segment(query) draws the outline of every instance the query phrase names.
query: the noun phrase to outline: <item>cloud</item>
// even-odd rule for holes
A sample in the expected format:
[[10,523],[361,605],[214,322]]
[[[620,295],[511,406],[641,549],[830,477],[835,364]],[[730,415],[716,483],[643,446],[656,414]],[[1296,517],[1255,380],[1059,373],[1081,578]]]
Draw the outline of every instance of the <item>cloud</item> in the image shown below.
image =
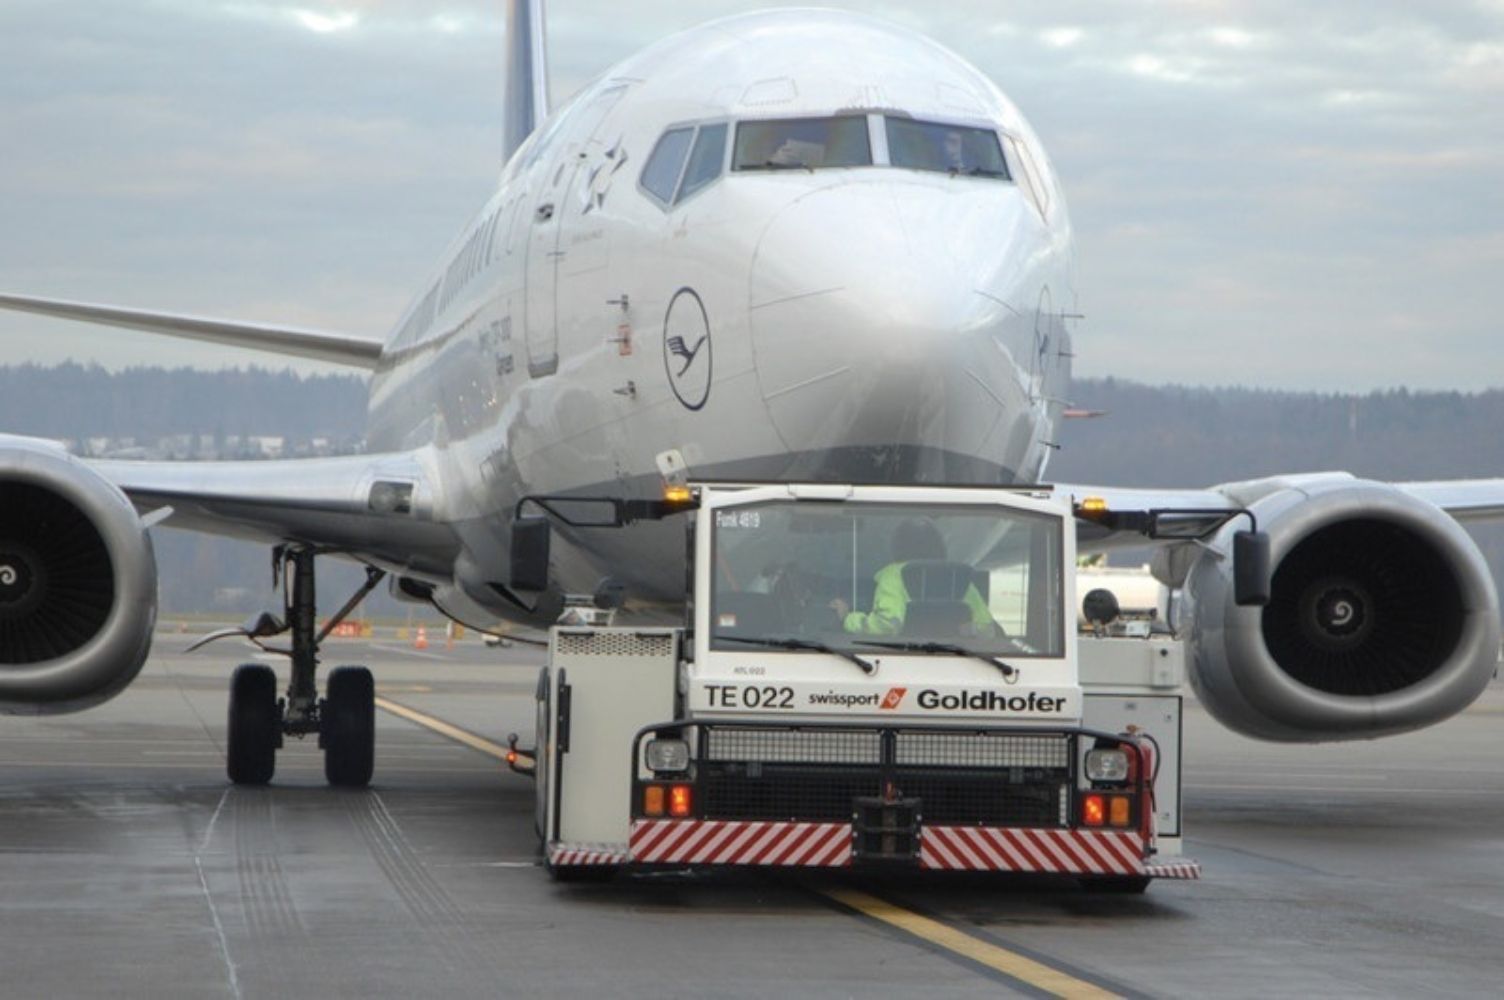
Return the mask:
[[[1501,347],[1504,137],[1496,96],[1504,90],[1504,2],[1420,6],[1408,0],[1121,3],[970,0],[849,4],[933,35],[993,77],[1033,121],[1061,174],[1082,260],[1077,371],[1159,381],[1234,382],[1359,389],[1400,383],[1473,388],[1504,382]],[[0,130],[9,138],[0,165],[0,287],[379,334],[387,328],[444,248],[491,191],[499,171],[502,10],[496,0],[11,0],[0,6]],[[692,5],[643,0],[626,17],[604,0],[549,0],[548,19],[554,92],[560,99],[613,63],[665,34],[762,4],[761,0],[708,0]],[[86,351],[110,363],[219,355],[56,323],[36,342],[32,320],[0,316],[6,357]]]
[[359,14],[349,11],[342,11],[332,14],[326,14],[305,10],[292,11],[299,23],[310,30],[319,33],[330,33],[348,30],[357,26],[360,20]]
[[1079,43],[1085,34],[1082,28],[1070,26],[1064,27],[1051,28],[1042,32],[1040,36],[1046,45],[1055,48],[1069,48]]

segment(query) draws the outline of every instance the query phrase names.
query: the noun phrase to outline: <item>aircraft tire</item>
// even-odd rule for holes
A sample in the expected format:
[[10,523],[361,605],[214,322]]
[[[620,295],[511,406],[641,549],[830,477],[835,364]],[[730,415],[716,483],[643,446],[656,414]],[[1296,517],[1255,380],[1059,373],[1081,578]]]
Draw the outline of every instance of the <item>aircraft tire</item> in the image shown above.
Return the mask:
[[230,781],[238,785],[266,785],[273,777],[278,739],[279,716],[277,702],[275,672],[265,664],[245,664],[236,668],[232,676],[228,715],[227,770]]
[[322,714],[322,741],[325,753],[325,775],[329,784],[337,787],[364,788],[370,783],[374,767],[375,708],[373,676],[368,668],[355,666],[342,666],[330,671]]

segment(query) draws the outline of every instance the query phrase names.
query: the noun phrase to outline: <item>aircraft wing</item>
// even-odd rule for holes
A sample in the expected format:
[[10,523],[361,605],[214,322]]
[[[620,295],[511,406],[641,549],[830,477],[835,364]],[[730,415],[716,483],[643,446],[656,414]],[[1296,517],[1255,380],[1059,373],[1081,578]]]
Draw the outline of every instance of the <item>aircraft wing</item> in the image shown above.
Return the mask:
[[1463,522],[1496,520],[1504,518],[1504,479],[1479,479],[1398,483],[1394,485],[1403,492],[1437,506],[1458,520]]
[[182,338],[263,351],[365,369],[374,369],[381,355],[381,341],[349,335],[304,329],[147,311],[107,305],[41,298],[0,293],[0,308],[28,312],[51,317],[110,325]]
[[434,498],[433,481],[422,452],[270,461],[186,462],[89,461],[88,466],[123,490],[142,514],[171,507],[167,525],[271,543],[299,542],[353,556],[391,568],[408,567],[447,575],[457,550],[449,528],[432,520]]
[[[1280,487],[1301,490],[1317,485],[1327,486],[1343,481],[1362,482],[1346,472],[1332,472],[1295,475],[1221,485],[1205,488],[1163,488],[1112,487],[1078,484],[1057,484],[1052,488],[1057,497],[1079,501],[1089,497],[1101,498],[1113,511],[1135,511],[1173,508],[1211,510],[1240,508]],[[1504,519],[1504,479],[1396,482],[1388,485],[1401,493],[1435,506],[1460,522],[1477,522]],[[1147,543],[1145,539],[1136,533],[1114,532],[1098,525],[1078,521],[1078,539],[1084,549],[1089,550]]]

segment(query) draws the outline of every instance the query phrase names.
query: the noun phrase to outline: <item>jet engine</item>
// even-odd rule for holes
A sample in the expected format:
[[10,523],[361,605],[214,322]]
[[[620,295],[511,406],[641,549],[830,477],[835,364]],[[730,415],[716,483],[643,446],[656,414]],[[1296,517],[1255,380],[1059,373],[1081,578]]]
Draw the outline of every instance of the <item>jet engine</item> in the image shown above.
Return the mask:
[[81,710],[111,698],[134,679],[147,658],[156,613],[156,563],[147,530],[123,492],[81,462],[43,442],[0,438],[0,712],[11,714],[51,714]]
[[1262,607],[1239,607],[1234,603],[1229,538],[1238,521],[1224,529],[1220,542],[1204,549],[1191,566],[1184,585],[1183,627],[1190,640],[1191,681],[1201,701],[1223,724],[1246,735],[1274,741],[1313,742],[1368,738],[1413,730],[1442,720],[1466,708],[1491,680],[1499,655],[1500,625],[1495,586],[1479,550],[1454,519],[1436,507],[1383,484],[1345,476],[1263,481],[1226,488],[1230,496],[1250,509],[1270,538],[1272,574],[1269,603]]

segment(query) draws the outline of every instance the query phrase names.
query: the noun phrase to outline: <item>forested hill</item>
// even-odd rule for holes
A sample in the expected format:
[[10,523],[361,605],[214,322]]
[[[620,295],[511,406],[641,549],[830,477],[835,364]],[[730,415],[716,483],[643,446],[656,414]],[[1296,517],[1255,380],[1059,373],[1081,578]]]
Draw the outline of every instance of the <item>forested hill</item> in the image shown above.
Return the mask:
[[[1395,390],[1358,395],[1301,393],[1229,388],[1154,387],[1109,379],[1077,381],[1072,400],[1077,408],[1106,411],[1102,417],[1066,420],[1059,433],[1061,447],[1047,470],[1051,481],[1127,486],[1202,486],[1284,473],[1337,471],[1385,481],[1463,478],[1504,478],[1504,389],[1472,394]],[[1504,592],[1504,523],[1468,526]],[[1121,553],[1118,561],[1143,554]]]
[[[77,454],[154,458],[224,459],[350,452],[361,449],[367,384],[360,376],[300,377],[290,373],[256,369],[210,372],[188,369],[139,368],[112,373],[99,367],[68,364],[56,367],[0,366],[0,433],[25,434],[67,441]],[[235,619],[261,608],[280,608],[280,599],[272,594],[269,551],[263,546],[177,530],[158,529],[153,532],[159,568],[159,588],[163,613],[211,612]],[[359,569],[330,560],[327,573],[321,566],[320,591],[339,601],[357,586]],[[399,608],[379,591],[375,611],[394,614]]]
[[27,365],[0,367],[0,431],[68,440],[83,454],[122,446],[175,451],[162,442],[191,435],[202,439],[194,457],[231,456],[225,443],[256,437],[284,439],[287,455],[304,451],[311,440],[324,439],[326,450],[348,451],[360,447],[367,391],[364,377],[342,375],[306,377],[260,369],[209,372],[190,369],[138,368],[112,373],[100,367],[67,364],[48,368]]
[[[1286,472],[1340,470],[1381,479],[1504,477],[1504,390],[1472,394],[1395,391],[1349,395],[1220,388],[1155,387],[1108,379],[1077,381],[1071,397],[1077,407],[1107,411],[1101,418],[1065,420],[1048,474],[1052,480],[1132,486],[1197,486]],[[324,453],[359,448],[365,401],[365,379],[355,376],[302,377],[256,369],[212,372],[142,368],[112,374],[98,367],[66,365],[54,368],[0,367],[0,431],[68,440],[85,453],[239,457],[275,438],[282,454]],[[158,548],[165,611],[213,611],[238,615],[270,602],[267,552],[261,547],[175,531],[159,531]],[[1504,564],[1504,528],[1474,531],[1497,573]],[[331,573],[330,583],[326,595],[346,590],[345,573]],[[359,575],[350,571],[347,584],[352,588]]]
[[[1050,463],[1049,478],[1120,485],[1202,485],[1281,472],[1339,469],[1383,479],[1504,475],[1504,389],[1472,394],[1393,390],[1360,395],[1302,393],[1232,388],[1157,387],[1113,379],[1076,381],[1071,400],[1079,408],[1107,411],[1101,418],[1066,420],[1058,435],[1062,446]],[[150,451],[188,435],[219,441],[271,437],[286,438],[288,454],[301,443],[323,438],[340,451],[360,446],[365,403],[365,379],[354,374],[310,377],[258,369],[209,372],[186,369],[140,368],[111,373],[99,367],[68,364],[56,367],[0,366],[0,431],[82,442],[127,442]]]
[[1059,433],[1062,448],[1052,459],[1047,475],[1054,480],[1129,486],[1195,486],[1300,471],[1343,470],[1360,476],[1389,480],[1504,476],[1504,389],[1471,394],[1393,390],[1360,395],[1322,394],[1223,388],[1154,387],[1112,379],[1077,381],[1071,399],[1078,408],[1107,411],[1103,417],[1067,420]]

